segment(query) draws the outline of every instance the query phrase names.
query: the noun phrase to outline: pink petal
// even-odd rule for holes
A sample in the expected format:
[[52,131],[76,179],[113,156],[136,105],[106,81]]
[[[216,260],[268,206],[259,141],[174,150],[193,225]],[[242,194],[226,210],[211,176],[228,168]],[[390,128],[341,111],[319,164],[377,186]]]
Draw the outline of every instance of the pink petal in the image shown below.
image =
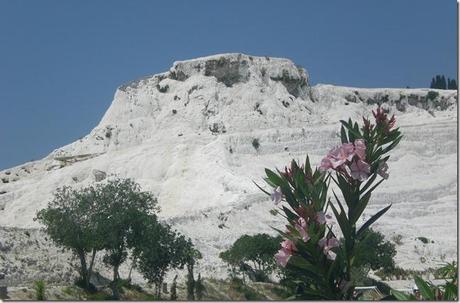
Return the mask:
[[331,260],[335,260],[336,258],[336,253],[332,252],[334,251],[328,250],[329,251],[325,252],[327,257],[327,259]]
[[323,238],[318,241],[318,245],[323,248],[324,247],[325,247],[327,243],[327,239],[325,238]]
[[340,243],[337,239],[333,237],[334,238],[330,238],[327,243],[327,246],[331,248],[336,247],[337,247],[341,244]]
[[366,147],[365,142],[363,139],[356,139],[354,143],[355,149],[355,153],[361,160],[365,160]]
[[320,211],[316,213],[316,221],[320,224],[325,224],[326,222],[326,218],[324,212]]
[[282,266],[282,267],[286,267],[287,264],[291,255],[283,249],[280,249],[276,255],[275,253],[275,258],[278,264]]
[[273,192],[271,195],[272,202],[273,200],[276,206],[282,199],[282,195],[281,188],[278,186]]
[[284,240],[281,244],[282,248],[286,251],[292,254],[295,251],[297,251],[297,249],[294,243],[290,240]]

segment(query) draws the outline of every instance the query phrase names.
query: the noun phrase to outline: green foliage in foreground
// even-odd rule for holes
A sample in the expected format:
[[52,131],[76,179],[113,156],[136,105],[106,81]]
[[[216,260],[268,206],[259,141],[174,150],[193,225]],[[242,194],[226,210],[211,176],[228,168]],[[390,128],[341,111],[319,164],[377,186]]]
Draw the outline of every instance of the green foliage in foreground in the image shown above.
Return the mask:
[[408,294],[400,292],[395,290],[390,290],[393,297],[398,300],[426,300],[433,301],[438,300],[442,301],[449,300],[458,300],[458,267],[455,261],[454,263],[446,264],[445,266],[438,270],[439,274],[446,279],[446,283],[440,286],[436,286],[429,282],[424,280],[418,276],[415,277],[415,284],[417,285],[418,291],[414,294]]
[[[265,169],[266,176],[265,181],[271,188],[270,192],[258,187],[273,199],[276,205],[280,204],[277,212],[287,220],[286,230],[278,230],[285,240],[281,244],[281,248],[276,256],[278,263],[290,272],[289,281],[296,284],[295,295],[291,299],[310,300],[347,300],[356,299],[355,290],[356,282],[351,274],[357,267],[356,261],[361,249],[358,245],[363,242],[368,228],[390,209],[390,204],[373,215],[362,224],[360,219],[371,200],[374,191],[389,175],[387,162],[390,157],[389,153],[397,146],[402,138],[399,128],[395,128],[396,120],[394,116],[388,117],[385,110],[380,107],[373,113],[375,124],[363,116],[363,126],[349,119],[340,121],[342,125],[340,132],[341,145],[331,149],[323,159],[319,168],[312,167],[308,155],[303,165],[292,159],[290,168],[285,167],[285,171]],[[339,242],[337,236],[331,227],[332,223],[337,223],[344,241]],[[333,191],[329,196],[329,185],[332,180],[340,191]],[[335,218],[335,222],[325,214],[330,207]]]

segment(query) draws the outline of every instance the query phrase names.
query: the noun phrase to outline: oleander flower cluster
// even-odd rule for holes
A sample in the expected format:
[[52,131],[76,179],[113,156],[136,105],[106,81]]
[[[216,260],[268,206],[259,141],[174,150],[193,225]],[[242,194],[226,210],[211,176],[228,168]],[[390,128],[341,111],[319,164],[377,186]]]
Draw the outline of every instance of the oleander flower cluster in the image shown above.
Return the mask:
[[[298,285],[295,299],[353,299],[355,283],[352,278],[353,260],[358,248],[356,242],[363,238],[367,229],[389,209],[391,204],[376,213],[360,226],[358,222],[370,201],[372,192],[389,176],[388,153],[397,146],[402,137],[399,129],[395,128],[396,120],[394,116],[388,118],[387,111],[380,107],[371,113],[374,118],[373,122],[363,116],[363,126],[351,120],[341,121],[340,137],[341,143],[327,152],[317,168],[312,168],[308,155],[304,164],[300,164],[294,160],[283,171],[266,169],[266,182],[273,190],[267,191],[255,184],[270,197],[277,207],[274,213],[283,216],[287,222],[284,230],[276,229],[284,238],[275,257],[277,263],[288,271]],[[332,190],[332,196],[329,190],[330,182],[334,182],[340,190],[340,195]]]
[[334,170],[341,173],[350,178],[361,181],[365,181],[370,175],[370,166],[366,161],[366,145],[364,139],[357,139],[352,143],[344,143],[331,149],[327,155],[321,160],[320,169],[324,171],[330,169]]

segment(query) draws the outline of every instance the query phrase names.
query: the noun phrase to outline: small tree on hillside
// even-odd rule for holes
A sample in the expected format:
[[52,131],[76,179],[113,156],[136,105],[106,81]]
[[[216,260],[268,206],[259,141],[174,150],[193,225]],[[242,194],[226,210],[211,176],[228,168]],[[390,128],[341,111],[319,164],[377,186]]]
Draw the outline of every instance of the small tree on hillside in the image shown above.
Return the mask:
[[196,285],[194,277],[194,270],[197,260],[201,259],[202,257],[201,253],[194,246],[191,239],[187,239],[182,235],[178,235],[175,242],[175,248],[174,250],[176,254],[175,259],[175,266],[178,268],[183,268],[185,265],[187,269],[187,283],[186,281],[187,289],[187,300],[195,300],[195,291]]
[[[223,261],[230,265],[232,272],[236,273],[240,268],[244,277],[244,272],[249,270],[263,276],[271,273],[275,267],[275,262],[274,255],[277,251],[279,246],[280,237],[272,237],[266,234],[257,234],[252,236],[244,235],[236,240],[229,250],[220,253],[220,257]],[[252,269],[247,263],[248,262],[252,265]],[[253,279],[258,279],[257,277],[253,277]]]
[[396,254],[395,245],[388,241],[386,241],[382,233],[369,229],[364,235],[362,240],[357,243],[357,252],[355,256],[354,263],[356,267],[369,266],[373,270],[382,269],[387,272],[395,268],[394,258]]
[[[102,249],[103,242],[98,231],[98,224],[92,219],[96,210],[97,198],[97,193],[94,187],[90,186],[79,190],[75,190],[69,187],[64,187],[60,188],[55,192],[53,200],[49,203],[47,208],[39,211],[35,219],[39,221],[44,226],[44,230],[57,245],[64,248],[72,251],[78,258],[80,262],[80,275],[79,282],[84,287],[88,289],[90,286],[90,280],[95,257],[98,250]],[[88,266],[88,253],[91,252],[91,258]]]
[[98,231],[100,235],[104,235],[104,248],[106,252],[102,262],[113,268],[113,277],[112,286],[114,298],[119,299],[118,282],[119,278],[119,266],[126,260],[128,253],[128,249],[136,245],[138,241],[144,241],[138,235],[137,230],[142,229],[144,221],[149,217],[157,218],[155,214],[158,210],[157,201],[151,193],[141,191],[139,185],[130,179],[116,179],[97,186],[98,200],[97,210],[94,219],[99,223],[99,227]]
[[201,276],[201,274],[199,274],[196,283],[196,296],[199,301],[201,301],[203,297],[203,294],[205,290],[205,288],[202,281]]
[[161,224],[153,217],[149,217],[149,219],[144,221],[144,226],[142,230],[143,241],[140,241],[133,246],[133,253],[136,257],[135,261],[138,269],[147,281],[155,285],[155,293],[158,299],[161,297],[161,286],[164,280],[165,275],[169,269],[179,268],[180,269],[187,264],[188,259],[184,256],[188,250],[187,244],[192,242],[185,241],[183,236],[172,230],[170,226],[165,224]]
[[176,275],[173,280],[170,290],[170,300],[173,301],[177,300],[177,284],[176,279],[177,281],[177,275]]

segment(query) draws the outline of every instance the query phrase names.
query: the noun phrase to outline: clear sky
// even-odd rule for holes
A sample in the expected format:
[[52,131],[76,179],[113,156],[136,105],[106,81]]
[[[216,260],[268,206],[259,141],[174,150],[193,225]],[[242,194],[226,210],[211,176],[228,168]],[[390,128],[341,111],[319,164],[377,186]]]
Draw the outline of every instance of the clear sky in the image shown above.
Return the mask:
[[240,52],[252,55],[286,57],[309,70],[312,83],[325,83],[361,87],[427,87],[435,74],[444,74],[448,77],[456,77],[456,0],[389,0],[321,1],[258,0],[222,1],[206,0],[158,1],[46,0],[34,1],[0,0],[0,165],[0,169],[43,157],[53,150],[86,135],[99,121],[111,102],[116,87],[128,81],[148,75],[166,71],[174,61],[227,52]]

